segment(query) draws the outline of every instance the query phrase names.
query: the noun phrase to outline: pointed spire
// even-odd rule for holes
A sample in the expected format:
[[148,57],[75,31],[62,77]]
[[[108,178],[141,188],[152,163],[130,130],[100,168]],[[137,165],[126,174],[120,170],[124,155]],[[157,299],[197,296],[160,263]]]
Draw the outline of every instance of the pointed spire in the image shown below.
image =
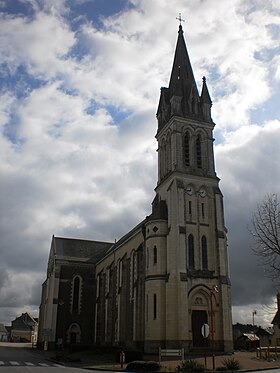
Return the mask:
[[203,79],[203,83],[201,97],[199,95],[192,68],[188,53],[183,34],[184,34],[181,22],[183,21],[180,14],[178,19],[180,22],[172,70],[168,88],[162,88],[157,114],[158,124],[159,130],[168,122],[171,117],[176,116],[187,118],[188,117],[193,119],[204,120],[208,122],[212,122],[211,115],[211,110],[212,102],[208,90],[205,77]]
[[210,104],[212,107],[212,102],[210,96],[206,82],[206,79],[204,75],[202,79],[203,80],[203,84],[201,94],[201,102],[204,103]]
[[203,83],[201,95],[201,105],[203,116],[204,119],[208,121],[211,120],[211,109],[212,103],[209,92],[207,87],[205,75],[202,80],[203,80]]
[[192,93],[198,96],[197,88],[192,69],[185,42],[183,34],[183,29],[180,23],[179,27],[177,43],[175,51],[174,61],[169,84],[170,94],[170,98],[174,95],[179,96],[185,96],[188,100],[192,91],[195,91]]

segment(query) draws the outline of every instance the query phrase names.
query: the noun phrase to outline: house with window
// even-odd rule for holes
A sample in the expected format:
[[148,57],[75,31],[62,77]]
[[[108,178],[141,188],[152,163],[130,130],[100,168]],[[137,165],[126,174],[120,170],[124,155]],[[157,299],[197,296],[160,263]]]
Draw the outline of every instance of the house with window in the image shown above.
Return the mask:
[[184,348],[186,352],[204,348],[205,343],[201,330],[203,324],[210,325],[211,342],[217,351],[232,352],[231,286],[229,276],[227,249],[227,232],[224,219],[223,196],[219,186],[220,180],[216,174],[213,147],[213,132],[215,125],[211,115],[212,104],[205,77],[202,81],[201,92],[197,88],[184,37],[182,26],[180,25],[168,87],[162,87],[157,111],[158,177],[150,214],[118,241],[113,243],[53,237],[51,247],[46,280],[43,285],[40,312],[39,341],[55,347],[61,344],[77,343],[138,348],[148,353],[157,353],[159,348]]
[[275,315],[271,323],[273,326],[272,331],[273,329],[272,338],[272,345],[275,346],[280,346],[280,294],[278,291],[277,294],[277,310]]
[[34,318],[27,312],[21,314],[21,315],[11,322],[11,333],[10,337],[12,342],[30,342],[35,343],[37,342],[38,320]]
[[270,327],[265,329],[260,326],[253,325],[249,324],[243,324],[237,323],[233,325],[233,335],[234,349],[239,350],[252,350],[258,347],[267,347],[272,345],[272,331]]
[[8,341],[8,332],[5,326],[3,325],[5,324],[0,323],[0,342],[4,342]]

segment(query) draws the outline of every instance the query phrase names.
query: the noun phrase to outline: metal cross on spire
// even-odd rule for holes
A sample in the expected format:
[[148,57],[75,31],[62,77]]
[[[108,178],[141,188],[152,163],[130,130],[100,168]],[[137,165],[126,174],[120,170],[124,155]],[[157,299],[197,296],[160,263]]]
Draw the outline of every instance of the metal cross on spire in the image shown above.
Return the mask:
[[181,23],[186,21],[183,19],[182,20],[181,13],[179,13],[179,17],[176,17],[177,20],[179,20],[180,24],[181,27]]

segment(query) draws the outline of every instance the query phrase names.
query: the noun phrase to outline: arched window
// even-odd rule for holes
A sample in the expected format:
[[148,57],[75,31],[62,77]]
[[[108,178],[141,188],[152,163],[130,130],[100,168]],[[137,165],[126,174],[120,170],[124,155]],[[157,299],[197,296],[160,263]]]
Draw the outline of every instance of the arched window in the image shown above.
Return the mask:
[[163,175],[165,175],[167,172],[167,149],[166,142],[164,142],[163,147],[163,168],[162,166],[163,171]]
[[72,313],[79,313],[80,299],[80,292],[81,282],[79,277],[77,275],[74,279],[73,284],[73,294],[72,309]]
[[198,168],[202,168],[202,159],[201,142],[201,137],[199,134],[196,139],[196,158],[197,166]]
[[166,143],[166,162],[167,172],[170,172],[172,167],[171,152],[171,137],[169,136]]
[[194,269],[195,265],[194,260],[194,238],[192,234],[191,233],[188,237],[188,266],[190,269]]
[[111,274],[111,269],[109,266],[106,270],[105,275],[105,292],[107,295],[110,291]]
[[133,249],[130,260],[131,270],[131,276],[132,282],[134,281],[135,273],[135,252]]
[[154,246],[153,251],[153,263],[156,264],[157,264],[157,248],[158,247]]
[[163,141],[161,146],[160,161],[160,165],[161,177],[165,177],[164,176],[166,173],[166,145],[165,141]]
[[207,240],[205,236],[203,236],[201,240],[202,257],[202,269],[208,269],[208,262],[207,245]]
[[190,137],[188,132],[187,131],[184,137],[184,147],[183,145],[184,152],[183,157],[184,155],[184,162],[186,166],[189,166],[190,164]]
[[155,293],[153,297],[154,298],[153,301],[153,318],[156,319],[157,319],[157,296]]
[[123,263],[121,259],[118,260],[117,269],[117,280],[118,288],[120,289],[122,286],[122,277]]
[[134,297],[134,290],[135,272],[135,254],[136,256],[134,249],[131,254],[130,261],[130,299],[133,299]]

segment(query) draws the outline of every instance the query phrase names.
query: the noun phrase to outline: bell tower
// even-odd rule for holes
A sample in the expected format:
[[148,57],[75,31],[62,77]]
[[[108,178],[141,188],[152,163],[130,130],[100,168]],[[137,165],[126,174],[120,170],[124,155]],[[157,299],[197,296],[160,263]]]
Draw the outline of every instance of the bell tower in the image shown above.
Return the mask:
[[211,109],[212,103],[207,86],[205,77],[203,77],[203,82],[201,95],[199,95],[189,58],[183,35],[182,25],[179,26],[178,38],[172,71],[168,88],[161,88],[161,92],[159,104],[157,112],[158,126],[157,138],[159,145],[158,151],[159,155],[158,180],[158,185],[162,183],[170,173],[175,171],[199,176],[216,177],[215,172],[213,150],[213,141],[212,132],[214,128],[214,124],[211,117]]
[[[232,333],[231,298],[227,251],[227,231],[224,220],[223,197],[219,187],[219,179],[216,175],[213,148],[213,130],[215,125],[212,119],[211,112],[212,103],[207,86],[205,77],[203,77],[202,88],[199,95],[184,38],[182,26],[180,23],[173,65],[168,87],[161,88],[160,98],[157,112],[158,128],[156,136],[158,143],[158,181],[155,189],[156,197],[153,203],[153,212],[160,208],[156,207],[165,204],[166,220],[164,224],[157,223],[161,237],[157,239],[151,222],[147,237],[147,247],[157,247],[157,260],[160,264],[160,268],[155,266],[147,273],[146,291],[157,296],[157,307],[160,311],[157,320],[157,327],[153,333],[152,321],[149,325],[149,335],[145,339],[150,341],[150,346],[159,344],[167,348],[183,348],[187,351],[203,348],[204,342],[200,329],[204,323],[210,325],[210,335],[208,343],[213,349],[227,352],[232,351]],[[160,327],[161,335],[155,334]]]

